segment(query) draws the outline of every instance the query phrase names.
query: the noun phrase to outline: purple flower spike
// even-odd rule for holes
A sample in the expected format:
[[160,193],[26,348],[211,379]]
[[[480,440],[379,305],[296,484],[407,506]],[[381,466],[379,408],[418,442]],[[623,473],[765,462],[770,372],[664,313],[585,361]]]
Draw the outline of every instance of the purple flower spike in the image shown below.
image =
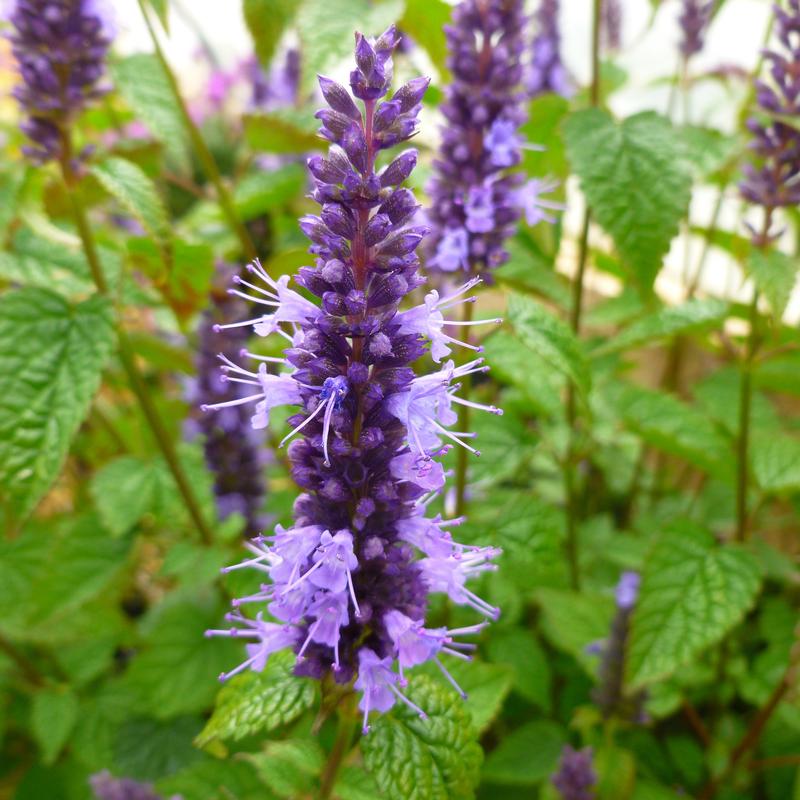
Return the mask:
[[765,218],[763,229],[759,230],[749,227],[756,246],[764,246],[781,234],[770,230],[773,210],[779,207],[795,206],[800,203],[800,134],[795,127],[772,117],[788,117],[797,119],[800,114],[800,76],[796,67],[800,61],[800,0],[789,0],[787,9],[774,6],[777,36],[782,50],[766,50],[765,56],[769,65],[770,82],[756,80],[757,102],[764,116],[750,119],[747,125],[754,137],[751,146],[756,158],[754,163],[744,165],[745,178],[740,185],[740,190],[745,199],[764,208]]
[[563,800],[594,800],[596,794],[592,791],[598,779],[593,767],[593,752],[590,746],[577,751],[571,745],[565,745],[562,751],[558,769],[551,777],[551,781]]
[[[223,336],[215,327],[221,320],[234,315],[247,313],[248,307],[245,301],[216,288],[212,293],[210,307],[202,316],[198,328],[199,347],[195,364],[197,375],[188,392],[188,400],[194,407],[227,402],[235,403],[214,412],[195,415],[188,427],[191,434],[201,434],[206,463],[214,478],[214,490],[218,513],[222,519],[233,513],[240,513],[245,519],[245,534],[250,538],[261,530],[263,519],[260,513],[264,492],[261,471],[265,460],[264,453],[259,450],[259,438],[250,424],[251,415],[244,405],[235,405],[236,401],[247,395],[246,385],[232,379],[237,376],[234,359],[238,358],[249,337],[248,330],[239,328]],[[231,281],[232,267],[222,264],[217,267],[217,284]],[[231,364],[221,374],[218,368],[221,357]]]
[[[109,771],[105,770],[91,776],[88,781],[95,800],[163,800],[162,796],[157,794],[150,784],[139,782],[130,778],[114,778]],[[181,800],[180,795],[174,795],[168,800]]]
[[602,0],[601,17],[601,32],[604,45],[608,50],[616,51],[620,49],[622,42],[622,30],[623,14],[621,0]]
[[[535,16],[537,31],[532,43],[532,58],[527,81],[527,85],[530,95],[534,97],[547,93],[553,93],[566,97],[572,96],[572,86],[561,59],[561,39],[559,22],[560,0],[541,0],[540,4]],[[604,10],[608,3],[615,0],[604,0],[603,6]]]
[[33,143],[23,148],[30,160],[39,164],[59,158],[62,154],[65,127],[91,102],[108,90],[99,84],[104,72],[104,61],[113,36],[113,25],[109,9],[97,0],[14,0],[8,14],[12,27],[10,38],[22,81],[14,90],[14,95],[29,118],[20,127]]
[[441,273],[479,274],[488,277],[490,271],[507,260],[508,254],[504,248],[505,240],[514,233],[522,211],[531,201],[524,197],[522,176],[515,168],[519,166],[524,145],[519,130],[525,119],[526,90],[523,86],[523,58],[526,23],[521,0],[464,0],[454,8],[452,24],[445,27],[449,54],[448,63],[454,76],[441,109],[445,118],[439,159],[434,162],[434,175],[429,188],[433,206],[426,212],[433,230],[427,248],[427,266]]
[[[296,406],[285,440],[293,478],[303,491],[295,502],[293,527],[251,540],[248,558],[224,571],[246,568],[261,574],[264,581],[253,594],[233,600],[230,629],[207,632],[247,640],[247,658],[222,679],[248,669],[261,670],[273,651],[290,646],[297,655],[295,673],[347,683],[355,678],[366,732],[371,711],[386,711],[399,700],[424,718],[424,712],[401,692],[407,669],[431,659],[459,693],[444,658],[468,658],[473,645],[456,641],[455,637],[479,633],[486,623],[452,630],[424,628],[429,593],[441,593],[493,620],[500,612],[466,586],[468,580],[490,570],[500,550],[455,542],[448,529],[464,521],[426,517],[427,504],[444,489],[446,474],[438,458],[454,446],[472,448],[473,432],[451,431],[458,404],[500,415],[501,410],[458,397],[459,379],[488,369],[479,358],[459,367],[447,358],[454,348],[480,349],[462,340],[452,310],[475,299],[467,293],[480,281],[476,278],[443,296],[431,290],[420,304],[399,310],[405,298],[422,284],[417,253],[427,229],[412,224],[418,207],[411,191],[401,185],[416,165],[416,152],[406,149],[377,172],[377,152],[407,140],[414,132],[427,79],[414,79],[389,96],[396,33],[392,27],[375,41],[357,35],[352,91],[324,77],[319,81],[328,106],[317,114],[330,145],[327,157],[315,156],[307,161],[320,211],[298,221],[311,243],[314,266],[303,266],[294,280],[307,294],[289,288],[289,277],[272,278],[258,262],[250,266],[247,278],[237,278],[229,295],[255,309],[247,320],[217,325],[219,331],[281,336],[286,341],[283,356],[260,356],[241,349],[246,368],[223,353],[223,377],[243,389],[241,394],[206,406],[218,412],[256,406],[250,424],[257,430],[271,425],[270,410],[279,405]],[[493,152],[502,163],[516,159],[516,133],[497,125],[491,132]],[[410,366],[428,350],[438,370],[418,376]],[[476,320],[469,324],[487,324],[500,320]],[[263,606],[275,622],[262,618]],[[255,606],[255,617],[243,613]]]
[[683,0],[679,21],[681,32],[680,51],[684,58],[688,59],[700,52],[704,47],[706,33],[714,7],[714,0]]

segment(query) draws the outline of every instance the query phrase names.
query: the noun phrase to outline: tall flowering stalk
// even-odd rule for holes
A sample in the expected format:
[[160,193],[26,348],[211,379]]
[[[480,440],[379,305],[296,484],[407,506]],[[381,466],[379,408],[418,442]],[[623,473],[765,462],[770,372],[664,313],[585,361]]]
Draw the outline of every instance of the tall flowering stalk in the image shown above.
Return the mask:
[[448,65],[454,75],[441,108],[445,120],[439,157],[434,164],[434,176],[429,187],[432,203],[428,215],[432,225],[427,266],[441,272],[485,275],[508,259],[504,241],[513,234],[523,209],[531,225],[547,218],[546,208],[555,208],[539,196],[553,187],[545,181],[532,181],[524,187],[522,176],[511,169],[520,163],[522,140],[518,129],[525,119],[522,57],[526,44],[525,35],[526,21],[521,0],[463,0],[453,11],[453,24],[446,26]]
[[[314,303],[288,287],[288,275],[275,280],[256,261],[231,292],[263,307],[264,315],[218,327],[222,330],[252,328],[259,336],[280,335],[288,342],[283,357],[263,357],[244,351],[247,368],[223,357],[227,379],[251,387],[251,396],[209,406],[218,409],[254,402],[253,427],[266,428],[273,406],[298,405],[302,410],[290,418],[288,454],[293,477],[303,491],[295,502],[293,527],[257,538],[248,546],[253,557],[229,569],[252,568],[270,577],[254,595],[233,601],[229,630],[211,630],[207,634],[248,638],[247,658],[222,680],[249,668],[261,671],[271,653],[288,646],[297,654],[296,673],[320,678],[330,673],[339,684],[355,679],[366,732],[370,710],[386,711],[399,700],[425,716],[402,692],[406,669],[432,659],[455,686],[441,656],[464,657],[473,646],[455,638],[479,632],[486,622],[458,629],[424,627],[428,594],[440,592],[492,619],[500,613],[465,586],[468,579],[492,568],[497,549],[464,545],[453,541],[448,529],[462,521],[425,516],[429,500],[442,490],[446,475],[436,458],[452,445],[466,447],[473,434],[448,431],[457,415],[459,379],[488,368],[479,359],[457,368],[446,359],[455,343],[444,315],[469,300],[473,280],[443,298],[431,291],[422,304],[400,312],[400,301],[422,284],[416,252],[427,230],[409,224],[418,207],[411,192],[401,186],[416,165],[416,151],[407,149],[380,170],[375,167],[378,153],[412,137],[428,79],[414,79],[387,98],[397,34],[392,26],[374,42],[357,34],[351,89],[360,106],[342,85],[321,76],[320,87],[329,107],[318,112],[322,135],[331,142],[328,157],[314,156],[308,162],[321,214],[300,219],[317,265],[301,268],[294,281],[320,300]],[[418,376],[409,365],[425,353],[427,342],[438,370]],[[243,608],[257,608],[256,616],[245,616]]]
[[572,88],[561,58],[561,38],[559,20],[560,0],[542,0],[535,15],[535,20],[537,31],[532,43],[531,62],[527,79],[527,87],[532,97],[547,93],[555,93],[568,98],[572,93]]
[[622,44],[622,34],[623,12],[621,0],[603,0],[602,4],[600,24],[603,44],[606,49],[613,51],[619,50]]
[[32,143],[22,149],[35,164],[59,159],[64,153],[64,134],[71,122],[87,105],[107,90],[100,83],[104,70],[105,57],[112,40],[112,26],[109,12],[100,0],[14,0],[8,14],[12,27],[10,37],[14,55],[19,65],[22,81],[12,92],[28,116],[21,128]]
[[[753,136],[751,148],[755,155],[754,163],[744,164],[744,179],[739,186],[744,199],[764,209],[760,228],[746,222],[755,248],[765,249],[780,236],[780,230],[773,229],[773,215],[777,208],[797,205],[800,201],[800,135],[796,128],[781,119],[797,119],[800,111],[800,0],[789,0],[787,8],[773,7],[777,36],[783,49],[765,50],[764,56],[769,65],[770,82],[756,78],[756,100],[763,117],[749,119],[747,125]],[[759,293],[755,290],[750,305],[750,330],[744,355],[742,360],[737,451],[736,534],[740,541],[748,536],[748,519],[747,500],[750,417],[752,389],[752,365],[758,349],[758,305]]]
[[[264,453],[260,447],[259,437],[250,424],[250,415],[243,406],[231,406],[200,415],[189,423],[189,432],[202,434],[206,464],[214,476],[214,490],[218,514],[222,519],[235,512],[245,517],[245,535],[253,536],[260,532],[263,521],[260,511],[264,493],[261,471],[264,461]],[[196,362],[196,378],[189,393],[189,401],[194,405],[209,405],[238,399],[246,394],[246,387],[231,381],[218,369],[220,353],[227,359],[236,359],[249,338],[249,332],[242,328],[230,331],[225,335],[215,329],[219,324],[234,316],[247,313],[249,305],[218,287],[229,283],[233,268],[224,264],[217,269],[217,288],[212,292],[210,306],[202,315],[198,328],[198,350]]]

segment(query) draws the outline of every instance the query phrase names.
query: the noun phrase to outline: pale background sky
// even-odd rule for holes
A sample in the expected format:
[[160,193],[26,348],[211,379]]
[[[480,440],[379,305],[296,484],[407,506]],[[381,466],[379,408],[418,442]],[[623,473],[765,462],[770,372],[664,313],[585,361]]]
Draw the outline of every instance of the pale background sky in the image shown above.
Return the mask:
[[[663,0],[652,27],[647,30],[653,8],[648,0],[623,0],[623,46],[617,62],[629,72],[629,86],[612,96],[612,109],[621,116],[645,109],[666,111],[668,88],[656,81],[674,72],[679,31],[677,20],[681,0]],[[712,24],[703,52],[693,59],[693,69],[699,71],[724,64],[751,68],[756,62],[768,21],[771,3],[761,0],[727,0]],[[180,4],[199,23],[224,65],[234,63],[251,51],[238,0],[180,0]],[[591,0],[562,0],[561,21],[564,60],[579,84],[588,79]],[[733,94],[707,82],[694,90],[691,99],[692,121],[731,129],[742,94]],[[202,82],[204,74],[196,62],[196,35],[177,12],[173,11],[167,53],[188,88]],[[726,255],[712,250],[700,289],[746,300],[751,290]],[[124,52],[151,49],[135,0],[109,0],[115,8],[119,32],[118,47]],[[680,301],[685,244],[676,239],[657,285],[663,297]],[[693,198],[691,214],[695,224],[707,224],[715,198],[715,190],[699,189]],[[566,228],[576,238],[582,212],[580,193],[570,184]],[[722,226],[742,232],[739,222],[740,208],[736,192],[732,190],[721,215]],[[574,261],[574,251],[567,240],[560,258],[566,272]],[[797,292],[786,315],[795,322],[800,316],[800,296]],[[601,290],[616,291],[603,276],[592,276],[589,281]],[[690,252],[696,259],[701,247],[700,240],[690,240]]]

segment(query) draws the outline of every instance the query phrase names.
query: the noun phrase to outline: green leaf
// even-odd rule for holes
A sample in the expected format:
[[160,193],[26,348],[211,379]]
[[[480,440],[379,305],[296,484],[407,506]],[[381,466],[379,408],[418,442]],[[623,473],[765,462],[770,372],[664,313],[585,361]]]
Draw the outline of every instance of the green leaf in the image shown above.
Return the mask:
[[0,498],[13,505],[15,516],[23,518],[30,513],[58,475],[74,435],[86,415],[92,398],[99,386],[102,371],[111,353],[114,340],[112,313],[109,301],[97,296],[77,305],[71,305],[58,295],[43,289],[28,288],[9,292],[0,299],[0,339],[4,344],[0,371],[4,376],[2,398],[0,402]]
[[448,75],[446,64],[447,48],[443,27],[449,22],[451,15],[451,6],[443,0],[406,0],[404,13],[397,26],[412,38],[414,42],[424,49],[439,72],[440,76]]
[[158,17],[165,31],[169,32],[168,18],[169,14],[169,0],[147,0],[149,6],[151,7]]
[[800,263],[796,257],[789,256],[782,252],[773,248],[765,251],[758,248],[752,248],[747,263],[747,271],[754,281],[758,290],[767,300],[773,313],[778,320],[782,317],[793,291],[796,281],[798,268]]
[[158,470],[154,464],[133,456],[123,456],[110,462],[93,475],[90,485],[90,492],[103,524],[112,535],[119,537],[128,532],[147,512],[152,510],[155,503],[158,481]]
[[250,735],[270,731],[293,720],[314,704],[316,696],[314,681],[297,677],[292,674],[295,658],[290,652],[278,652],[270,658],[263,671],[259,673],[248,671],[230,680],[219,692],[213,714],[196,740],[197,746],[202,747],[217,739],[237,741]]
[[264,748],[264,752],[249,756],[249,761],[255,765],[263,782],[279,797],[292,799],[311,795],[315,785],[315,780],[320,774],[325,763],[325,754],[318,742],[313,739],[291,739],[279,741],[268,741]]
[[77,719],[78,711],[78,699],[70,689],[66,687],[62,689],[48,689],[35,693],[31,710],[31,730],[35,739],[41,750],[43,764],[53,764],[66,743]]
[[657,342],[674,336],[695,332],[719,325],[726,317],[730,306],[721,300],[713,299],[693,299],[681,305],[664,307],[633,322],[618,334],[596,349],[595,353],[615,352]]
[[159,719],[204,711],[212,704],[219,685],[217,676],[239,657],[245,658],[241,645],[220,637],[208,638],[204,636],[205,630],[217,626],[221,615],[219,605],[204,599],[195,602],[183,601],[157,608],[144,622],[151,627],[147,632],[142,650],[134,660],[124,678],[126,685],[141,696],[136,710]]
[[147,233],[158,241],[162,247],[166,247],[171,235],[169,222],[166,209],[153,182],[137,164],[122,158],[112,157],[92,166],[91,172],[106,190],[127,210],[139,221]]
[[135,775],[139,780],[151,781],[171,775],[203,758],[203,754],[193,748],[191,741],[203,722],[197,717],[191,716],[181,716],[174,720],[164,721],[147,718],[126,719],[117,732],[113,743],[113,765],[117,773],[124,775]]
[[372,777],[362,766],[346,765],[339,772],[333,795],[341,800],[375,800],[379,795],[378,789]]
[[523,344],[539,356],[553,368],[570,379],[585,396],[589,393],[591,379],[588,365],[580,343],[568,326],[538,303],[519,294],[513,293],[509,296],[508,311],[509,321]]
[[297,154],[315,150],[320,150],[323,146],[323,142],[316,132],[316,126],[312,127],[307,114],[300,116],[289,111],[278,111],[269,113],[245,115],[244,120],[244,137],[249,147],[257,151],[279,154]]
[[374,777],[383,795],[389,800],[466,800],[474,796],[482,756],[474,728],[470,725],[460,699],[426,676],[413,676],[406,693],[408,697],[426,712],[428,719],[423,720],[404,704],[398,703],[392,711],[375,719],[370,734],[362,739],[362,750],[367,768]]
[[751,459],[754,475],[759,485],[765,492],[778,494],[800,490],[800,441],[793,437],[771,433],[754,436]]
[[719,641],[737,624],[752,605],[759,590],[761,579],[757,562],[746,550],[734,543],[718,547],[710,533],[692,523],[674,523],[659,539],[645,564],[640,595],[632,620],[627,672],[631,688],[637,688],[670,675],[678,668],[691,662],[700,652]]
[[188,136],[167,77],[155,55],[139,53],[127,57],[113,64],[111,68],[113,81],[135,113],[151,130],[153,134],[163,145],[166,151],[185,172],[189,170],[188,145]]
[[297,6],[295,0],[244,0],[243,5],[244,18],[253,40],[256,53],[261,63],[265,67],[269,66],[279,42],[286,28],[292,20]]
[[614,611],[614,603],[612,597],[602,594],[585,592],[580,594],[564,590],[542,588],[537,591],[536,595],[541,611],[541,625],[543,633],[555,647],[573,656],[584,668],[588,674],[594,677],[597,670],[597,657],[587,653],[587,646],[607,637]]
[[733,467],[728,443],[706,416],[672,396],[629,385],[621,385],[615,400],[615,410],[629,428],[643,437],[647,442],[661,450],[684,459],[722,480],[733,480]]
[[685,153],[697,178],[703,178],[710,175],[720,169],[733,160],[736,155],[736,150],[742,146],[742,142],[737,138],[723,133],[715,129],[692,125],[684,125],[676,130],[683,143]]
[[288,164],[273,170],[251,172],[238,183],[234,195],[234,200],[238,214],[246,221],[280,207],[300,194],[306,182],[306,172],[299,164]]
[[549,712],[552,702],[551,686],[552,682],[551,671],[545,651],[531,632],[514,628],[495,633],[488,643],[488,651],[493,661],[511,666],[513,680],[513,690],[545,712]]
[[562,748],[567,741],[567,736],[559,724],[548,720],[537,720],[527,723],[502,739],[497,748],[488,754],[482,773],[482,780],[492,783],[507,785],[529,786],[539,782],[552,773],[557,766]]
[[654,112],[643,112],[618,123],[606,112],[598,109],[587,109],[574,114],[565,121],[564,128],[568,157],[581,182],[581,187],[597,220],[613,238],[620,255],[646,291],[651,288],[672,239],[677,233],[680,220],[685,216],[690,198],[691,178],[680,142],[669,122]]
[[[456,659],[448,659],[446,665],[448,671],[467,695],[466,700],[461,699],[478,733],[482,734],[499,714],[505,699],[511,689],[513,678],[513,671],[505,664],[494,664],[477,661],[467,662]],[[442,681],[442,672],[429,661],[420,671],[438,681]],[[445,687],[460,699],[462,698],[448,682]]]
[[177,795],[184,800],[272,800],[273,796],[261,781],[254,765],[246,761],[230,759],[224,760],[208,758],[191,764],[172,775],[157,781],[156,788],[160,795],[171,798]]

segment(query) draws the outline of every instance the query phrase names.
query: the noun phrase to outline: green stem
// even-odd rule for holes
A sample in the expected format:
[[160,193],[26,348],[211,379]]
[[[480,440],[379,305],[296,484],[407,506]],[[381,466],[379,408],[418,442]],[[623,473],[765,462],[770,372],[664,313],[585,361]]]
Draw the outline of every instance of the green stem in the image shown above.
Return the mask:
[[[174,479],[188,511],[205,544],[213,542],[213,533],[204,519],[193,490],[179,460],[171,438],[149,393],[135,361],[133,348],[123,327],[118,324],[117,331],[119,356],[133,392]],[[65,132],[62,137],[64,145],[60,163],[62,174],[71,203],[76,224],[93,280],[100,294],[109,296],[109,288],[103,274],[93,235],[78,191],[79,177],[71,167],[72,151],[69,133]]]
[[[570,574],[570,584],[575,591],[580,589],[578,516],[579,503],[576,473],[578,449],[576,445],[578,419],[576,391],[575,385],[571,381],[567,383],[566,404],[566,418],[568,434],[563,473],[566,508],[566,529],[565,552]],[[587,203],[584,212],[580,242],[577,270],[572,286],[572,301],[570,311],[570,325],[577,338],[580,334],[583,302],[584,277],[588,256],[588,246],[591,221],[591,210]],[[592,75],[589,94],[590,104],[596,108],[600,102],[600,29],[602,0],[593,0],[593,10],[591,52]]]
[[320,800],[327,800],[331,797],[338,773],[344,758],[349,751],[357,721],[347,702],[344,708],[340,710],[336,737],[330,754],[326,763],[321,777]]
[[752,368],[758,345],[757,323],[758,319],[757,305],[759,294],[755,289],[750,306],[749,317],[750,327],[745,354],[741,364],[737,449],[736,517],[736,539],[741,542],[746,540],[748,536],[747,501],[749,444],[752,395]]
[[193,120],[183,98],[176,78],[170,67],[162,49],[143,0],[137,0],[155,50],[156,55],[165,73],[177,107],[186,127],[193,148],[207,177],[214,186],[219,204],[231,230],[239,240],[242,251],[248,260],[254,260],[257,256],[256,249],[246,228],[239,218],[234,205],[231,194],[225,184],[215,160]]

